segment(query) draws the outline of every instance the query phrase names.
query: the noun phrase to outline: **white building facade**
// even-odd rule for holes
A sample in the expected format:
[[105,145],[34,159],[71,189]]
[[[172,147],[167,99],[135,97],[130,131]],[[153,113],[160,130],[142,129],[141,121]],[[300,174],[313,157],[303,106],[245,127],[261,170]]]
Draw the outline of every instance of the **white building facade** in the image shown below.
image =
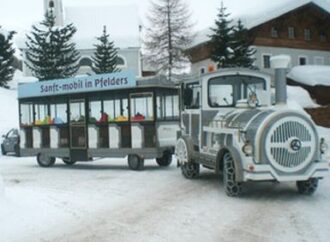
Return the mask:
[[[118,57],[117,62],[117,67],[122,70],[129,70],[133,72],[136,77],[141,77],[142,73],[141,66],[140,26],[137,8],[135,5],[111,6],[105,6],[67,7],[63,6],[62,0],[44,0],[44,10],[45,12],[52,7],[56,18],[56,25],[61,26],[72,23],[78,29],[72,40],[76,44],[76,48],[80,54],[80,67],[76,75],[93,74],[91,67],[92,63],[91,57],[94,55],[95,49],[94,45],[100,43],[96,38],[102,35],[103,31],[103,26],[107,26],[107,32],[110,36],[110,40],[113,41],[116,48]],[[23,59],[26,60],[25,55],[26,49],[25,40],[25,36],[19,39],[17,44],[22,52]],[[26,76],[32,76],[31,71],[23,61],[23,74]],[[124,19],[119,22],[118,19]]]

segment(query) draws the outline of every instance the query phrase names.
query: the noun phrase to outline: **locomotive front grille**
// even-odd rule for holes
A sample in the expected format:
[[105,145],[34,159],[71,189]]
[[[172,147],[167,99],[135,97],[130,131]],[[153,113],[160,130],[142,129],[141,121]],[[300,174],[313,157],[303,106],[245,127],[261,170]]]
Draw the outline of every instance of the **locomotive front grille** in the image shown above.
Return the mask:
[[279,170],[285,172],[295,172],[303,168],[309,164],[313,158],[316,148],[316,135],[310,123],[308,123],[305,119],[294,116],[292,117],[286,117],[275,122],[268,131],[265,144],[267,158],[274,167]]

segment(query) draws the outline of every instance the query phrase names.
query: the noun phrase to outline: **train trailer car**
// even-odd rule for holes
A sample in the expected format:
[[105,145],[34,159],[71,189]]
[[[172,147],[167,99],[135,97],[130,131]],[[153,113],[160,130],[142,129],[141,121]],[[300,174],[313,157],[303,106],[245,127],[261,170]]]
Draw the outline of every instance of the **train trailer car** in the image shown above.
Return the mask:
[[176,158],[184,176],[190,179],[198,176],[200,165],[214,170],[218,174],[222,174],[223,183],[227,195],[232,196],[240,195],[243,183],[249,181],[275,181],[279,182],[294,181],[300,193],[311,194],[317,189],[319,179],[328,175],[328,163],[321,155],[326,151],[327,145],[323,139],[319,137],[315,124],[305,112],[290,109],[286,103],[286,69],[290,60],[285,56],[279,56],[272,59],[272,63],[275,69],[276,99],[276,105],[272,105],[271,96],[271,79],[269,75],[256,71],[239,69],[225,70],[215,73],[210,73],[199,78],[183,82],[183,109],[181,113],[181,133],[176,145]]
[[48,167],[53,165],[56,158],[61,158],[65,164],[71,165],[79,161],[89,161],[96,157],[128,157],[128,164],[131,169],[136,170],[143,169],[145,159],[155,158],[159,166],[168,166],[171,162],[176,140],[176,135],[179,128],[179,89],[172,83],[159,79],[136,80],[131,72],[121,72],[109,74],[89,76],[69,79],[45,81],[20,85],[18,89],[20,128],[20,156],[36,156],[39,166]]

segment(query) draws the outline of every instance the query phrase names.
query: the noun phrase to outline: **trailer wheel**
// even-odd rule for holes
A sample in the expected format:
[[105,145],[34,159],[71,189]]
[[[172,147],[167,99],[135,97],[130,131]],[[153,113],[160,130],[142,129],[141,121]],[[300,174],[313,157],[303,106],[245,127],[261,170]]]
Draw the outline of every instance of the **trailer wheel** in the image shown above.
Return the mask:
[[223,180],[224,186],[227,196],[234,197],[236,197],[240,195],[242,191],[242,183],[238,182],[236,182],[235,165],[234,160],[232,156],[229,152],[226,152],[223,157],[223,166],[224,164],[223,173]]
[[72,165],[76,163],[76,161],[74,160],[70,160],[72,159],[68,157],[64,157],[63,159],[62,157],[62,161],[67,165]]
[[306,181],[297,181],[296,183],[298,190],[299,193],[302,194],[307,195],[311,195],[317,190],[318,184],[318,178],[311,178]]
[[168,151],[164,151],[163,156],[159,158],[156,158],[156,161],[159,166],[164,167],[169,166],[172,162],[172,153]]
[[39,166],[44,167],[49,167],[53,165],[54,165],[54,164],[56,160],[56,158],[54,157],[48,156],[47,154],[43,153],[38,153],[37,156],[37,161],[39,165]]
[[6,155],[6,152],[3,145],[1,145],[1,151],[2,155]]
[[200,165],[199,164],[192,161],[191,162],[187,162],[181,165],[181,168],[182,174],[185,178],[189,179],[193,179],[197,177],[198,177],[200,169]]
[[142,170],[144,166],[144,159],[138,155],[134,154],[129,154],[128,157],[128,164],[130,168],[130,169],[135,170]]

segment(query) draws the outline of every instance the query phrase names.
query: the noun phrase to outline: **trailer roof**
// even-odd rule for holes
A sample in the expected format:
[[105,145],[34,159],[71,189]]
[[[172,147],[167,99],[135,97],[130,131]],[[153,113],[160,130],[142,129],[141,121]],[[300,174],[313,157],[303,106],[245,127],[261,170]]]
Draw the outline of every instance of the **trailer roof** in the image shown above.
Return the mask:
[[23,84],[18,86],[18,99],[38,97],[79,94],[93,92],[97,92],[135,88],[157,87],[158,88],[171,88],[175,87],[175,83],[168,81],[164,76],[159,76],[151,78],[147,78],[136,80],[133,72],[128,71],[122,72],[80,77],[45,81]]

